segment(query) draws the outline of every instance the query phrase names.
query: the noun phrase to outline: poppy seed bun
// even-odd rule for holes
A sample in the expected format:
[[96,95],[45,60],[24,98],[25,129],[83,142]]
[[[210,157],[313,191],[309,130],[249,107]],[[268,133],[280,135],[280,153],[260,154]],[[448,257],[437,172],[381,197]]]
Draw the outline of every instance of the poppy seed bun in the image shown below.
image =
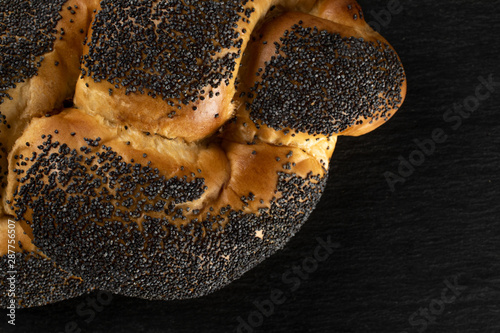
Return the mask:
[[[283,247],[305,222],[321,197],[328,175],[329,163],[339,135],[362,135],[381,125],[396,113],[406,94],[406,78],[399,58],[389,43],[367,25],[356,1],[334,0],[309,0],[144,1],[112,0],[94,1],[60,1],[42,19],[49,38],[35,56],[30,74],[22,79],[25,83],[8,85],[0,111],[6,118],[2,131],[3,203],[0,231],[7,231],[7,219],[16,220],[17,247],[13,249],[19,265],[19,289],[15,299],[18,307],[31,307],[74,297],[94,289],[104,290],[122,295],[163,300],[198,297],[220,289]],[[24,73],[9,69],[7,81],[13,83]],[[8,270],[8,250],[2,250],[2,273]],[[1,306],[9,302],[3,281]],[[37,84],[37,92],[23,93],[27,88]],[[18,15],[25,21],[31,19],[20,10]],[[6,57],[1,63],[8,65],[12,60]]]

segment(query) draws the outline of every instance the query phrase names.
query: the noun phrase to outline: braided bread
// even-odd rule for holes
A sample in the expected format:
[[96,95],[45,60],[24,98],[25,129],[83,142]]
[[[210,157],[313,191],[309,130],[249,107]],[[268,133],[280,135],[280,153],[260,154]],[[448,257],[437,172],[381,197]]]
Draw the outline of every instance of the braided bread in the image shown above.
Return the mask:
[[[360,7],[354,0],[170,0],[142,1],[118,0],[58,0],[46,1],[1,0],[0,81],[2,206],[0,211],[1,305],[6,308],[13,301],[18,308],[44,305],[98,289],[129,296],[162,300],[198,297],[223,287],[280,249],[296,233],[319,201],[326,182],[330,159],[339,135],[364,135],[389,119],[402,104],[406,91],[405,74],[399,58],[387,41],[367,25]],[[13,260],[17,274],[16,297],[8,297],[7,273]],[[11,246],[9,230],[15,228],[15,244]]]

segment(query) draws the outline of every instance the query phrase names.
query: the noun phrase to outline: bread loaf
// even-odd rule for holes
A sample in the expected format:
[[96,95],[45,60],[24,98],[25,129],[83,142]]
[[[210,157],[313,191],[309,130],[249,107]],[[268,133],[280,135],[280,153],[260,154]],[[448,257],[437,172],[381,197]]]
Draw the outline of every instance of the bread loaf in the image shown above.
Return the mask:
[[299,230],[321,197],[328,176],[329,162],[339,135],[361,135],[375,129],[395,114],[406,94],[406,79],[400,59],[386,40],[368,26],[360,6],[352,0],[227,0],[221,1],[164,0],[158,1],[98,0],[40,1],[2,0],[0,96],[2,160],[1,263],[1,305],[8,306],[8,220],[15,221],[16,246],[10,249],[17,267],[16,307],[32,307],[70,298],[95,289],[141,298],[165,300],[198,297],[220,289],[280,249]]

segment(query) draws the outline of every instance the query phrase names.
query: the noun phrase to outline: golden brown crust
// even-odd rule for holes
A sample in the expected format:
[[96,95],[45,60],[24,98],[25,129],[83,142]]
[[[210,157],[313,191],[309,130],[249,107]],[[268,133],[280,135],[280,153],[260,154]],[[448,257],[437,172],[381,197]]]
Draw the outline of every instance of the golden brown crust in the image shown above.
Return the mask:
[[[130,10],[134,3],[123,0],[70,0],[63,6],[52,51],[45,54],[37,75],[7,92],[13,98],[0,106],[11,127],[1,132],[3,171],[9,166],[2,206],[5,213],[19,220],[17,227],[24,250],[16,249],[33,267],[28,273],[44,275],[46,269],[57,273],[58,292],[45,300],[25,292],[26,307],[71,297],[93,288],[152,299],[174,299],[202,296],[228,283],[282,247],[299,228],[319,200],[327,178],[330,160],[339,135],[361,135],[374,129],[393,116],[405,97],[406,82],[400,60],[388,42],[366,24],[361,9],[354,0],[277,0],[184,2],[173,0],[168,4],[184,9],[175,12],[156,3],[140,12]],[[71,291],[60,287],[70,280],[79,281]],[[63,108],[63,100],[74,96],[74,107]],[[6,214],[0,219],[0,233],[5,231]]]
[[[30,119],[43,116],[48,113],[58,112],[63,106],[63,101],[72,99],[74,94],[76,82],[80,73],[79,66],[83,48],[84,32],[88,30],[91,20],[93,10],[97,1],[70,0],[65,2],[60,13],[61,17],[55,26],[53,34],[54,40],[51,46],[52,50],[37,57],[40,65],[35,76],[25,77],[19,74],[23,82],[15,83],[16,87],[5,91],[11,98],[4,98],[0,106],[0,113],[4,118],[4,124],[0,126],[0,141],[2,148],[0,171],[2,174],[7,168],[7,154],[11,149],[14,143],[24,130]],[[74,14],[66,7],[77,8]]]
[[[88,30],[92,15],[92,7],[86,6],[92,1],[74,0],[67,0],[60,12],[62,18],[58,20],[55,29],[52,51],[43,54],[43,59],[36,75],[30,78],[26,78],[24,83],[16,84],[16,88],[7,91],[8,94],[14,94],[12,100],[6,99],[1,108],[2,113],[8,117],[8,122],[14,124],[19,120],[42,116],[62,107],[62,102],[66,99],[73,99],[76,81],[80,73],[79,66],[83,48],[84,32]],[[66,7],[75,7],[79,8],[73,15]],[[13,134],[22,132],[22,128],[13,131]]]
[[[318,3],[313,11],[314,15],[307,15],[297,12],[287,12],[275,15],[273,19],[267,20],[254,34],[257,38],[250,42],[246,56],[245,67],[239,73],[241,83],[235,95],[237,110],[237,120],[226,135],[244,142],[251,142],[255,136],[262,140],[276,144],[300,146],[327,163],[335,146],[335,142],[331,142],[337,135],[356,136],[365,134],[377,128],[393,116],[404,100],[406,93],[406,80],[401,81],[400,92],[401,100],[391,108],[384,110],[387,116],[381,117],[375,112],[371,118],[363,119],[363,123],[353,125],[333,135],[324,135],[320,133],[311,134],[298,131],[292,128],[285,128],[287,135],[259,122],[259,129],[255,127],[255,122],[250,119],[248,108],[245,108],[245,101],[249,100],[247,96],[242,96],[241,93],[249,91],[256,80],[255,73],[260,73],[276,55],[275,45],[283,38],[283,34],[299,21],[305,26],[327,31],[345,38],[358,38],[367,43],[379,43],[384,44],[386,49],[394,51],[385,39],[376,32],[371,29],[363,19],[354,19],[352,13],[354,9],[360,10],[358,4],[354,5],[351,1],[323,1]],[[387,98],[380,92],[379,97],[387,100],[387,105],[392,98]],[[381,105],[381,111],[386,105]],[[329,164],[325,164],[326,169]]]
[[21,252],[25,251],[29,252],[37,250],[36,248],[32,243],[32,235],[30,235],[29,228],[24,222],[16,222],[13,217],[2,216],[0,219],[0,257],[13,252]]
[[[126,95],[124,89],[117,89],[108,82],[95,83],[91,78],[86,77],[78,81],[75,96],[75,104],[90,114],[94,114],[103,116],[117,124],[130,126],[142,131],[161,135],[170,139],[178,138],[191,142],[200,140],[211,135],[231,117],[233,113],[231,101],[234,90],[229,87],[222,87],[208,91],[204,94],[205,102],[197,101],[181,108],[173,110],[161,98],[153,99],[147,95]],[[213,98],[207,98],[210,93],[219,95]],[[109,89],[113,90],[111,99]],[[175,115],[170,114],[175,110]],[[191,131],[185,131],[188,127]]]
[[[249,145],[223,139],[221,143],[197,144],[186,144],[181,140],[167,139],[151,135],[147,136],[135,129],[116,126],[99,116],[91,116],[78,109],[66,109],[58,115],[33,119],[28,128],[17,141],[9,156],[9,164],[18,168],[23,163],[23,170],[30,169],[36,160],[25,160],[29,156],[40,156],[42,150],[36,147],[44,146],[51,135],[51,141],[63,143],[70,150],[80,152],[85,148],[89,148],[86,156],[96,156],[102,146],[108,147],[118,154],[125,163],[145,165],[159,170],[159,175],[168,179],[177,178],[191,181],[202,176],[204,191],[198,198],[185,204],[178,204],[175,208],[199,210],[199,214],[186,214],[189,219],[202,217],[211,208],[217,210],[228,205],[237,207],[241,197],[250,190],[255,196],[264,200],[257,208],[268,208],[273,197],[280,199],[274,191],[276,185],[279,171],[289,172],[283,167],[284,163],[293,164],[293,173],[304,178],[310,173],[324,176],[326,171],[318,161],[302,149],[293,147],[277,146],[263,142]],[[23,173],[10,172],[8,180],[7,197],[15,198]],[[148,213],[153,217],[164,217],[174,225],[185,224],[187,220],[175,219],[175,211],[170,215],[161,211]],[[8,214],[15,215],[18,208],[9,200],[10,204],[5,203],[5,209]],[[97,147],[89,146],[88,139],[97,140]],[[48,182],[51,172],[38,180]],[[134,220],[140,227],[143,221],[140,217]],[[25,216],[28,221],[32,219],[29,209]],[[87,165],[89,169],[100,164],[95,162]],[[108,188],[108,194],[117,194],[112,188]]]
[[[84,64],[83,69],[85,73],[77,83],[74,103],[90,114],[99,114],[118,124],[127,124],[145,132],[151,132],[169,138],[180,138],[190,142],[200,140],[211,135],[234,115],[234,107],[231,102],[235,91],[233,87],[235,75],[226,84],[214,89],[208,86],[198,95],[205,99],[184,103],[178,99],[165,97],[150,89],[143,89],[141,94],[130,94],[115,82],[95,81],[90,75],[91,69]],[[251,21],[239,21],[236,31],[241,37],[241,50],[245,49],[254,28],[265,22],[264,18],[271,8],[275,7],[272,17],[282,12],[299,11],[294,15],[290,14],[272,22],[273,29],[264,29],[270,42],[278,40],[284,30],[302,18],[307,26],[314,26],[346,36],[352,36],[370,41],[387,42],[380,35],[372,30],[364,20],[360,7],[355,1],[329,1],[325,0],[315,1],[247,1],[245,9],[253,8],[254,12]],[[268,59],[274,51],[271,46],[254,52],[261,59]],[[223,57],[229,52],[237,52],[236,47],[215,55],[214,60]],[[356,130],[357,136],[378,126],[378,124]],[[235,56],[234,63],[235,69],[240,66],[242,57]],[[84,54],[89,55],[90,42],[85,45]],[[89,29],[88,40],[92,40],[93,30]],[[262,62],[256,61],[254,66],[260,66]],[[175,108],[165,102],[170,101]],[[217,96],[209,98],[210,93]],[[152,70],[144,73],[156,73]],[[245,65],[252,72],[251,66]],[[151,94],[157,96],[153,100]],[[188,126],[191,130],[185,131]],[[313,16],[303,15],[309,13]]]
[[[198,199],[189,203],[191,209],[200,209],[203,205],[217,197],[223,184],[227,182],[229,167],[226,157],[222,149],[215,144],[187,144],[180,140],[168,140],[158,136],[146,135],[132,128],[120,127],[110,123],[100,116],[91,116],[78,109],[66,109],[58,115],[33,119],[28,128],[17,141],[9,156],[9,164],[13,166],[21,166],[19,156],[31,156],[35,153],[40,154],[38,147],[46,142],[48,135],[52,135],[54,140],[65,144],[70,149],[80,152],[82,147],[89,147],[86,139],[98,140],[98,147],[92,147],[87,155],[94,155],[102,145],[113,148],[126,163],[148,165],[159,170],[161,175],[167,179],[187,177],[189,182],[193,177],[192,173],[203,177],[204,184],[207,188]],[[18,186],[21,175],[11,172],[8,179],[7,197],[13,198]],[[5,210],[10,214],[15,215],[15,207],[5,203]],[[25,161],[25,167],[29,168],[33,161]],[[159,212],[154,216],[164,216],[164,212]],[[141,219],[135,221],[140,225]],[[89,164],[89,168],[96,164]],[[112,189],[109,193],[116,193]]]

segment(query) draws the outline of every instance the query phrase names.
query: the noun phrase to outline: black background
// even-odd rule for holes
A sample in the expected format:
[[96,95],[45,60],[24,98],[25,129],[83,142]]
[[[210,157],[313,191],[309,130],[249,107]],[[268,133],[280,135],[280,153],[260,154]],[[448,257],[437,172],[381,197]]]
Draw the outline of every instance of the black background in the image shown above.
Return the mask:
[[[328,187],[311,218],[285,248],[226,288],[201,299],[167,302],[149,301],[113,296],[110,304],[95,312],[95,318],[77,315],[76,309],[89,297],[97,299],[95,294],[39,308],[18,310],[16,332],[64,332],[67,322],[73,322],[83,332],[237,332],[240,317],[254,326],[250,330],[241,328],[241,332],[465,332],[500,332],[500,156],[500,83],[488,99],[481,101],[477,109],[460,123],[444,121],[443,114],[466,101],[472,101],[481,76],[500,82],[499,51],[500,1],[461,1],[401,0],[402,12],[379,20],[380,32],[396,49],[404,64],[408,79],[408,94],[403,107],[389,122],[374,132],[358,138],[340,138],[332,160]],[[399,158],[417,157],[415,139],[423,141],[431,138],[433,131],[440,128],[445,132],[447,141],[437,144],[434,151],[392,192],[384,176],[386,172],[398,173]],[[311,258],[320,238],[328,239],[341,245],[306,277],[294,281],[301,281],[296,290],[290,291],[291,284],[283,281],[282,275]],[[360,0],[368,21],[377,22],[375,14],[387,9],[390,1]],[[267,303],[273,290],[282,290],[286,299],[262,316],[254,302]],[[2,328],[7,320],[2,311]],[[449,285],[457,286],[454,294]],[[442,302],[442,291],[448,303]]]

